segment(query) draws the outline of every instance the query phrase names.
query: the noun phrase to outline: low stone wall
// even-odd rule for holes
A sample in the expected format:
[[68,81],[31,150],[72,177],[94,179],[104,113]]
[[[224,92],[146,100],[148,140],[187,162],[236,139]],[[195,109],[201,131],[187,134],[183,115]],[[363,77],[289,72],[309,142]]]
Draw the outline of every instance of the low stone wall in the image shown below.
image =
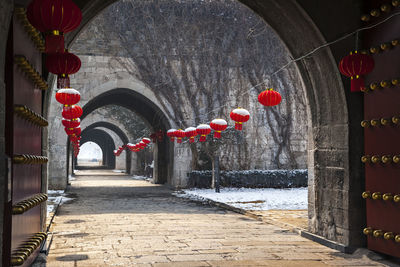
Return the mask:
[[[221,177],[221,186],[226,187],[237,187],[260,188],[282,188],[305,187],[308,185],[308,170],[298,169],[300,170],[255,170],[233,171],[221,171],[220,175]],[[206,188],[211,188],[212,171],[193,171],[188,174],[188,183],[187,187]]]

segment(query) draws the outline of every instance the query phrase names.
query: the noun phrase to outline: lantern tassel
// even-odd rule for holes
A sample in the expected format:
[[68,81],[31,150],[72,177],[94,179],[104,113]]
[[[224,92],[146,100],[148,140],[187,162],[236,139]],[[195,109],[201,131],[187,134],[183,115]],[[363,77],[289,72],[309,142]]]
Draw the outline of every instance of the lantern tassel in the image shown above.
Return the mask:
[[58,75],[57,80],[57,88],[70,88],[70,79],[68,75],[62,74],[63,75]]
[[360,76],[354,76],[356,77],[351,77],[351,92],[359,92],[365,90],[365,87],[364,78]]
[[214,134],[214,138],[218,139],[221,138],[221,131],[215,131]]
[[174,142],[174,137],[170,137],[170,141],[173,142]]
[[177,143],[182,143],[182,138],[177,138]]
[[195,139],[193,135],[192,137],[190,137],[189,141],[190,143],[194,143],[195,141]]
[[206,140],[206,135],[201,135],[199,139],[200,142],[205,142]]

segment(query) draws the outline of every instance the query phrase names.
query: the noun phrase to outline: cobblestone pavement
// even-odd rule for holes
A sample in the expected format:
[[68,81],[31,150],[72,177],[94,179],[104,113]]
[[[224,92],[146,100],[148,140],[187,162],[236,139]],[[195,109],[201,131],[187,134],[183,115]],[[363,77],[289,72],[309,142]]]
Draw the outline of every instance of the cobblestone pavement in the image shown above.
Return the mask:
[[126,176],[79,176],[73,182],[69,192],[75,200],[60,207],[50,230],[55,234],[46,266],[62,267],[67,266],[186,266],[291,266],[307,267],[322,266],[396,266],[387,264],[380,258],[370,259],[366,250],[353,255],[346,255],[308,240],[290,231],[268,223],[255,220],[246,216],[217,208],[200,204],[172,196],[168,188],[143,181],[134,180]]

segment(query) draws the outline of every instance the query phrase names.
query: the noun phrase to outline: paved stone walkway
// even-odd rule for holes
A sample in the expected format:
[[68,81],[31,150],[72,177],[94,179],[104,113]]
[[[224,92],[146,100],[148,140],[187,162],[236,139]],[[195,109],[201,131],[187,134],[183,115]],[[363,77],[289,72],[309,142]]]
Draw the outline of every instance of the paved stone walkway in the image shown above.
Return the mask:
[[297,266],[301,267],[328,266],[395,266],[384,264],[383,260],[374,261],[369,259],[364,252],[353,255],[346,255],[303,238],[296,234],[272,224],[261,222],[237,213],[199,204],[172,196],[170,190],[163,186],[154,185],[144,181],[134,180],[126,176],[79,176],[72,183],[70,194],[75,200],[61,206],[51,228],[55,234],[46,266],[62,267],[67,266],[157,266],[280,266]]

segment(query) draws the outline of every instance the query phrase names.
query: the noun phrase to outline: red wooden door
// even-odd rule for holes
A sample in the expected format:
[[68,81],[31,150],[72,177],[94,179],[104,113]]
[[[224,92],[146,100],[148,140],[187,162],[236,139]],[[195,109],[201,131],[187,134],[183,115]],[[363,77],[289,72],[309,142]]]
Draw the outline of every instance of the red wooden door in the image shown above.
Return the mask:
[[[365,163],[366,189],[362,196],[366,199],[367,217],[367,226],[363,231],[368,237],[368,248],[377,251],[400,258],[400,124],[400,81],[400,45],[397,40],[400,36],[400,17],[395,17],[365,33],[364,45],[370,50],[375,62],[374,71],[366,78],[366,84],[369,91],[364,94],[364,120],[365,155],[362,159]],[[389,3],[390,11],[386,12],[381,10],[380,6],[370,6],[370,8],[377,8],[381,13],[379,17],[372,17],[370,23],[376,23],[388,17],[397,11]]]
[[7,266],[12,265],[29,266],[39,251],[40,246],[45,238],[45,234],[41,233],[41,207],[48,197],[41,193],[42,173],[42,165],[47,162],[47,158],[41,156],[42,146],[42,127],[47,126],[47,122],[41,117],[42,109],[43,89],[47,88],[41,76],[42,64],[42,54],[40,50],[40,43],[32,41],[38,41],[38,34],[34,38],[35,31],[28,25],[24,15],[24,10],[16,8],[14,13],[11,30],[9,37],[7,50],[6,101],[6,131],[7,155],[10,159],[11,165],[10,171],[11,187],[8,209],[6,220],[7,229],[4,247],[5,256],[3,264]]

